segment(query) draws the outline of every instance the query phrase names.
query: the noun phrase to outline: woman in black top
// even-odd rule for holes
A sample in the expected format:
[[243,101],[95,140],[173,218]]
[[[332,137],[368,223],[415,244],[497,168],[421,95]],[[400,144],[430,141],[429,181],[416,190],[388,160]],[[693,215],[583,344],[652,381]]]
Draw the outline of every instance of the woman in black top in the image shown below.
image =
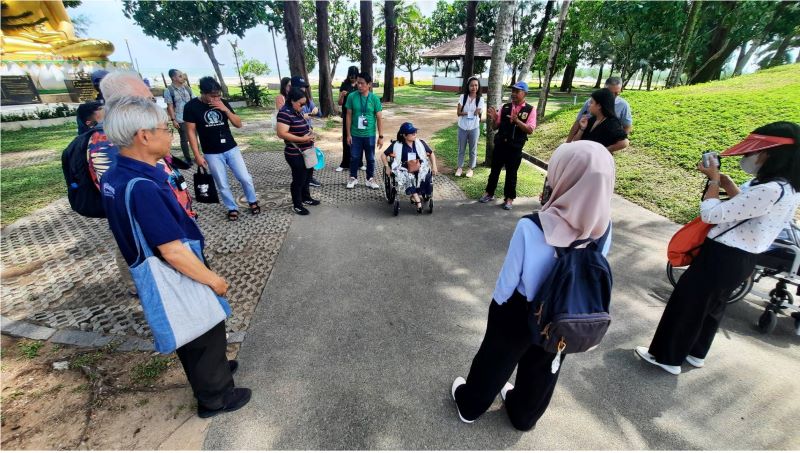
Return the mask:
[[304,206],[318,206],[321,202],[311,197],[307,181],[313,176],[313,168],[306,168],[303,156],[304,151],[314,149],[314,135],[302,113],[302,109],[307,101],[307,96],[304,90],[300,88],[293,88],[289,91],[284,107],[278,112],[277,121],[277,136],[285,141],[284,156],[290,167],[292,175],[291,192],[294,212],[300,215],[308,215],[309,211]]
[[614,108],[615,99],[613,93],[605,88],[592,92],[589,104],[589,114],[583,116],[579,122],[580,128],[571,141],[586,140],[600,143],[612,153],[625,148],[629,145],[629,141],[620,121],[616,116]]

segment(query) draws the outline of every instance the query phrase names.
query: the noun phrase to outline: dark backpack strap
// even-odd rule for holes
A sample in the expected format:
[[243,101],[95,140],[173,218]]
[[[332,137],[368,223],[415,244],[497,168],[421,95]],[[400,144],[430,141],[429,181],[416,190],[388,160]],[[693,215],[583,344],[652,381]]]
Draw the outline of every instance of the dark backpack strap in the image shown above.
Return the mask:
[[[565,248],[560,248],[556,247],[557,251],[559,251],[563,249],[574,248],[584,244],[593,242],[596,246],[596,250],[602,250],[608,238],[608,236],[611,230],[611,222],[609,222],[609,225],[602,236],[595,240],[588,238],[581,240],[576,240],[569,246]],[[543,231],[543,229],[540,218],[538,213],[532,213],[534,214],[527,215],[523,217],[529,219],[535,224]]]

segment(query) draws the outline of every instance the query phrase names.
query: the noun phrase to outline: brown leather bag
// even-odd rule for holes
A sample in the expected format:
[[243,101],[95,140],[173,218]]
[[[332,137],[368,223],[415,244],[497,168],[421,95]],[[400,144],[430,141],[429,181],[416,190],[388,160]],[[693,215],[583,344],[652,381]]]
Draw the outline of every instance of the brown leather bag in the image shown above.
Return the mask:
[[421,161],[418,159],[414,159],[416,160],[411,160],[407,161],[407,167],[408,171],[413,173],[419,171],[421,166]]

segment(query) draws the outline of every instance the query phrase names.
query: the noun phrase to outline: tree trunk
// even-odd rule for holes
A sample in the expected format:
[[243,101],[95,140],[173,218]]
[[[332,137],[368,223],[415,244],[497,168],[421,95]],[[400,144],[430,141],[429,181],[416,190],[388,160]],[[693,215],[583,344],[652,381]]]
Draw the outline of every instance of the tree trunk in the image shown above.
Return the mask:
[[641,91],[643,83],[646,77],[647,71],[646,71],[643,69],[641,74],[640,77],[638,90],[640,90]]
[[333,60],[332,65],[330,72],[330,79],[333,80],[334,80],[336,70],[338,63],[338,61],[334,61]]
[[289,58],[290,76],[301,76],[308,82],[308,73],[305,61],[305,56],[303,43],[302,26],[299,11],[299,2],[284,2],[284,15],[283,20],[285,37],[286,37],[288,55],[293,56]]
[[[489,74],[487,99],[486,106],[489,107],[497,108],[502,104],[503,86],[503,78],[506,56],[509,48],[511,29],[511,20],[515,5],[515,0],[501,2],[498,11]],[[491,166],[494,146],[495,129],[487,127],[486,151],[485,166]]]
[[785,63],[784,57],[794,36],[793,33],[787,33],[779,45],[774,55],[770,61],[767,67],[772,67],[781,65]]
[[[372,76],[373,70],[373,26],[372,1],[360,0],[360,37],[361,59],[361,71]],[[287,4],[294,2],[286,2]]]
[[560,92],[571,92],[572,84],[577,66],[577,64],[568,64],[565,69],[562,77],[562,81],[561,85],[559,89]]
[[474,56],[474,45],[476,30],[476,19],[478,2],[474,1],[467,1],[467,22],[465,42],[465,55],[462,70],[462,91],[467,91],[467,80],[473,75],[475,63]]
[[410,85],[414,85],[414,72],[417,70],[413,69],[409,69],[410,79],[409,83]]
[[549,21],[552,16],[553,8],[555,4],[555,0],[549,0],[546,5],[543,18],[540,22],[539,29],[530,50],[522,67],[521,67],[518,81],[523,81],[528,77],[530,69],[542,43],[546,33]]
[[693,0],[691,4],[687,21],[682,31],[673,62],[666,84],[666,88],[671,88],[677,85],[680,79],[680,76],[683,71],[688,55],[688,49],[693,38],[699,16],[700,4],[700,0]]
[[537,109],[537,122],[544,121],[544,115],[546,110],[547,98],[549,94],[551,78],[554,71],[561,39],[566,23],[569,8],[571,0],[563,0],[559,17],[558,23],[554,32],[553,39],[548,59],[544,80],[544,85],[540,93]]
[[517,80],[517,66],[512,63],[512,75],[511,80],[513,81]]
[[327,117],[336,113],[334,105],[332,90],[332,78],[329,77],[330,72],[329,49],[330,36],[329,32],[328,13],[328,1],[316,1],[317,50],[317,54],[319,65],[319,108],[322,115]]
[[604,63],[602,63],[600,68],[599,73],[597,78],[596,83],[594,86],[595,89],[599,89],[601,85],[602,77],[603,75]]
[[608,75],[609,78],[612,77],[614,70],[616,66],[616,63],[612,62],[612,63],[609,74]]
[[647,77],[647,81],[646,90],[649,91],[651,90],[652,79],[654,74],[654,70],[652,67],[649,72]]
[[[732,77],[735,77],[741,75],[743,68],[746,66],[748,58],[747,54],[748,52],[747,45],[747,41],[739,47],[739,52]],[[755,42],[751,47],[751,49],[755,48],[758,45]]]
[[393,102],[394,98],[394,75],[396,55],[395,40],[396,33],[395,0],[386,0],[384,4],[385,27],[386,41],[386,56],[384,82],[384,90],[382,102]]
[[228,88],[223,78],[219,64],[215,56],[213,46],[209,43],[207,39],[201,39],[201,44],[204,50],[210,58],[211,62],[217,76],[218,81],[221,87],[223,96],[227,99],[229,97]]

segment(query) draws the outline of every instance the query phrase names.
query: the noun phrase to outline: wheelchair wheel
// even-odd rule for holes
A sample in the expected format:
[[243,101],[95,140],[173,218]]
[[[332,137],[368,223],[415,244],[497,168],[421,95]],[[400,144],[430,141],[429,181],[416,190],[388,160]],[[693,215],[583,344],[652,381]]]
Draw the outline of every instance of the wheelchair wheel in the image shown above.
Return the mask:
[[400,204],[399,200],[395,197],[394,196],[393,214],[395,216],[397,216],[399,214]]
[[791,293],[785,289],[781,288],[776,288],[771,290],[769,294],[770,299],[770,303],[780,308],[786,308],[794,304],[794,299]]
[[383,177],[385,196],[388,204],[393,203],[396,196],[396,191],[392,184],[391,177],[384,169]]
[[758,329],[761,333],[768,334],[774,331],[777,324],[777,314],[770,309],[766,309],[762,315],[759,318],[757,325]]
[[428,201],[428,213],[431,214],[433,213],[434,206],[434,202],[432,196]]
[[[733,304],[743,299],[751,290],[754,284],[754,276],[750,275],[747,279],[740,284],[727,298],[727,304]],[[673,286],[675,286],[682,275],[688,267],[674,267],[668,262],[666,267],[666,271],[668,279]]]

